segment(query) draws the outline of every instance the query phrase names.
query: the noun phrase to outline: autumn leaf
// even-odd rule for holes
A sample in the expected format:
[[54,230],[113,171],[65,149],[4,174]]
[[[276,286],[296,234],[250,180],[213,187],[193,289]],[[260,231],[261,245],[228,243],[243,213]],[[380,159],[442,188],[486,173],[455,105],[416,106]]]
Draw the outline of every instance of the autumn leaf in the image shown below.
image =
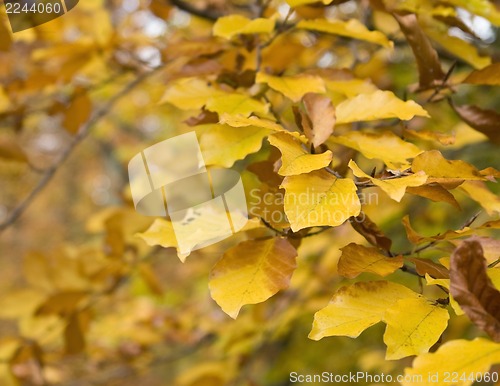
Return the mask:
[[228,315],[235,319],[238,315],[242,306],[248,304],[255,304],[263,302],[281,290],[289,286],[290,279],[296,267],[295,259],[297,255],[295,248],[286,240],[281,238],[273,238],[265,240],[251,240],[243,242],[225,252],[223,256],[216,264],[211,271],[209,285],[211,296]]
[[489,190],[484,182],[480,181],[467,181],[460,185],[460,189],[464,191],[467,195],[482,206],[490,216],[495,216],[496,214],[500,214],[500,197]]
[[[174,230],[171,222],[164,219],[156,219],[147,230],[141,233],[137,233],[136,236],[139,237],[150,246],[154,246],[158,245],[164,248],[171,248],[169,247],[177,248],[178,246]],[[184,262],[187,256],[183,254],[178,250],[178,255],[180,260]]]
[[292,76],[274,76],[259,72],[256,77],[256,83],[264,83],[274,90],[283,94],[294,102],[299,102],[304,95],[308,93],[323,93],[326,91],[324,81],[319,77],[305,74]]
[[446,160],[438,150],[432,150],[419,154],[413,161],[411,169],[414,173],[423,172],[429,176],[435,182],[454,180],[486,180],[475,167],[461,160]]
[[384,46],[385,47],[392,47],[393,45],[381,31],[371,31],[366,28],[366,26],[356,19],[351,19],[347,21],[319,19],[315,19],[313,20],[303,20],[298,23],[297,28],[305,29],[309,30],[316,31],[348,37],[366,41]]
[[386,236],[382,231],[365,213],[361,212],[358,216],[354,217],[350,223],[353,229],[361,235],[372,245],[380,248],[386,251],[390,251],[392,243],[391,239]]
[[88,121],[91,115],[92,111],[92,102],[85,90],[81,88],[77,88],[73,94],[73,98],[70,103],[68,107],[64,110],[64,118],[62,122],[63,127],[71,134],[77,134],[82,125]]
[[285,212],[291,224],[291,228],[294,232],[307,227],[330,225],[331,226],[339,226],[352,216],[356,216],[360,213],[361,205],[358,197],[356,193],[357,189],[353,181],[349,179],[341,179],[323,170],[299,175],[286,177],[281,185],[286,190],[284,201]]
[[340,124],[361,121],[367,121],[384,119],[389,118],[398,118],[402,120],[409,120],[416,116],[429,117],[428,113],[419,105],[413,101],[403,101],[395,96],[391,91],[383,91],[379,90],[369,94],[361,94],[353,98],[348,99],[340,103],[336,108],[337,116],[337,125]]
[[317,147],[326,141],[333,132],[336,120],[335,109],[330,99],[327,97],[320,94],[308,93],[302,99],[306,112],[302,120],[302,127],[308,139],[310,140],[314,147]]
[[213,26],[213,32],[214,36],[230,39],[239,34],[246,34],[269,33],[273,31],[275,23],[273,19],[259,18],[251,20],[241,15],[229,15],[231,16],[220,17]]
[[463,121],[476,130],[484,134],[493,142],[500,145],[500,114],[492,110],[485,110],[473,105],[465,105],[459,106],[452,104],[451,105],[455,111]]
[[473,240],[466,240],[454,251],[451,257],[450,276],[450,291],[453,296],[465,313],[474,324],[491,336],[494,341],[500,342],[500,291],[494,287],[486,272],[487,267],[481,244],[477,241]]
[[350,131],[342,135],[332,137],[332,141],[347,147],[357,150],[366,157],[370,159],[380,159],[392,169],[397,169],[409,165],[408,160],[414,158],[423,151],[411,143],[403,140],[390,131],[385,131],[373,133],[362,131]]
[[190,110],[201,109],[207,102],[210,98],[225,95],[225,93],[213,86],[209,85],[207,81],[199,78],[181,78],[169,84],[164,94],[159,103],[169,103],[182,110]]
[[271,132],[267,129],[254,126],[239,127],[237,130],[227,125],[216,124],[207,126],[201,129],[202,131],[200,138],[200,145],[206,165],[214,165],[229,168],[238,160],[244,159],[247,155],[257,152],[262,146],[263,139]]
[[288,134],[283,132],[273,134],[268,137],[269,143],[279,149],[282,155],[281,160],[281,166],[277,173],[283,176],[291,176],[306,173],[323,168],[329,165],[332,159],[332,152],[329,150],[321,154],[310,154],[303,148],[301,142]]
[[309,335],[309,339],[318,340],[330,336],[347,336],[352,338],[356,338],[367,328],[383,320],[387,309],[393,305],[399,300],[407,298],[418,298],[419,295],[402,285],[385,281],[374,281],[370,282],[359,282],[349,286],[342,287],[335,293],[327,306],[314,314],[314,320],[312,329]]
[[384,335],[384,342],[387,346],[387,350],[386,359],[391,360],[400,359],[408,356],[426,353],[438,340],[448,325],[449,315],[447,310],[436,305],[431,304],[427,299],[421,298],[409,298],[407,299],[401,299],[387,310],[384,316],[384,321],[387,325]]
[[399,15],[394,13],[394,15],[412,50],[415,57],[419,73],[419,85],[421,89],[431,88],[444,79],[445,75],[441,67],[438,55],[428,38],[422,30],[415,14]]
[[351,243],[341,249],[342,254],[339,260],[338,267],[338,273],[342,276],[352,279],[365,272],[376,274],[382,276],[387,276],[403,266],[403,256],[392,257],[388,257],[382,254],[375,248],[369,248],[353,243]]
[[269,110],[269,105],[258,100],[250,97],[248,95],[235,93],[227,93],[229,94],[220,95],[209,98],[206,103],[206,109],[210,111],[220,113],[218,114],[241,115],[247,117],[252,113],[255,113],[259,115],[266,115]]
[[473,71],[464,79],[463,83],[471,84],[484,85],[496,86],[500,85],[500,63],[494,63],[482,69]]
[[452,193],[451,193],[440,185],[436,183],[434,184],[424,185],[416,187],[408,187],[405,192],[426,198],[431,200],[435,202],[445,202],[451,205],[460,210],[461,209],[459,204],[455,198]]
[[318,3],[320,2],[326,5],[330,4],[333,0],[286,0],[287,4],[291,7],[294,8],[302,5]]
[[394,201],[400,202],[404,195],[407,187],[411,187],[420,186],[426,183],[427,179],[427,175],[422,171],[416,173],[412,175],[391,179],[385,179],[385,180],[374,178],[363,172],[353,160],[351,160],[348,165],[351,169],[356,177],[365,178],[369,179],[373,184],[379,187],[391,197]]
[[418,258],[407,258],[410,262],[414,263],[418,274],[424,276],[427,274],[434,278],[439,279],[449,279],[449,270],[441,264],[438,264],[427,258]]
[[[411,368],[405,369],[405,378],[402,382],[402,386],[417,386],[422,384],[421,379],[427,379],[431,375],[435,381],[431,381],[433,385],[440,386],[450,385],[448,374],[474,374],[476,377],[487,372],[493,364],[500,363],[500,345],[482,338],[477,338],[471,341],[461,339],[449,341],[445,343],[434,353],[428,353],[420,355],[414,360]],[[467,376],[465,380],[459,379],[456,385],[461,386],[468,386],[474,384],[474,379]]]

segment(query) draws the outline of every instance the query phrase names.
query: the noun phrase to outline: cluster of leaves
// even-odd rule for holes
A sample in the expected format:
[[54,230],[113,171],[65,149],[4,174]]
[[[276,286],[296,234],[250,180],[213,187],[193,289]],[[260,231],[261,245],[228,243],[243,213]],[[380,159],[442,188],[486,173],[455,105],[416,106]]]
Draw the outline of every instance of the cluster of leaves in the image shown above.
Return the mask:
[[[175,370],[178,385],[252,385],[284,382],[287,370],[305,368],[339,341],[303,343],[304,327],[312,325],[308,337],[314,341],[333,336],[367,339],[364,330],[383,321],[385,356],[377,347],[364,363],[339,361],[336,371],[357,369],[412,374],[449,373],[482,374],[500,362],[500,277],[498,246],[500,199],[492,187],[500,173],[488,159],[477,164],[458,159],[467,147],[483,145],[494,155],[500,142],[500,116],[494,109],[495,98],[480,97],[483,89],[497,96],[500,78],[493,48],[480,38],[486,33],[465,20],[480,20],[492,35],[500,23],[500,11],[489,0],[431,2],[427,0],[317,1],[302,0],[230,2],[146,2],[108,5],[92,0],[49,24],[22,33],[16,42],[0,20],[1,60],[0,114],[10,133],[0,138],[0,158],[13,179],[23,172],[38,180],[30,194],[5,215],[0,230],[10,230],[75,149],[92,132],[123,187],[102,212],[86,218],[85,245],[64,245],[45,253],[29,252],[24,260],[24,276],[29,285],[3,298],[0,317],[14,320],[16,333],[0,341],[0,378],[3,384],[65,384],[97,368],[112,367],[88,382],[100,384],[129,376],[182,358],[187,362]],[[122,175],[131,156],[148,144],[188,130],[196,130],[207,166],[238,169],[244,182],[251,218],[245,227],[226,242],[192,253],[184,265],[160,262],[178,246],[170,219],[148,219],[134,212]],[[230,319],[205,300],[206,284],[185,293],[185,282],[207,276],[207,265],[213,264],[208,281],[210,296]],[[43,131],[49,124],[60,129],[55,153],[39,150],[52,144]],[[431,227],[430,237],[417,232],[409,221]],[[11,188],[4,192],[8,202],[26,192]],[[268,362],[276,355],[283,361],[280,369],[271,369]],[[92,359],[87,367],[78,355],[84,352]],[[468,376],[459,383],[468,386],[474,381]],[[308,359],[307,347],[317,354]],[[159,133],[155,121],[166,127]],[[403,385],[415,385],[409,376]],[[351,340],[344,347],[358,347]],[[193,250],[199,241],[193,234]],[[185,357],[197,351],[201,357]]]

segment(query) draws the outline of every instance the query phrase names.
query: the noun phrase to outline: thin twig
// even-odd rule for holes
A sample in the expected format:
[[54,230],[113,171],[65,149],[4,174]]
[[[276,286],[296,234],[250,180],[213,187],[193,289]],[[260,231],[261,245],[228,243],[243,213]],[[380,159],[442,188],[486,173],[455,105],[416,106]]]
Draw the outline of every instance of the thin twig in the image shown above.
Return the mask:
[[62,153],[56,162],[42,173],[42,177],[34,188],[25,199],[20,202],[10,213],[7,217],[0,225],[0,233],[16,222],[26,210],[38,195],[48,184],[52,179],[62,164],[67,160],[79,143],[83,141],[96,124],[111,111],[115,104],[145,80],[164,67],[160,66],[153,70],[139,76],[127,85],[118,93],[111,98],[102,108],[95,112],[88,122],[83,125],[70,144]]

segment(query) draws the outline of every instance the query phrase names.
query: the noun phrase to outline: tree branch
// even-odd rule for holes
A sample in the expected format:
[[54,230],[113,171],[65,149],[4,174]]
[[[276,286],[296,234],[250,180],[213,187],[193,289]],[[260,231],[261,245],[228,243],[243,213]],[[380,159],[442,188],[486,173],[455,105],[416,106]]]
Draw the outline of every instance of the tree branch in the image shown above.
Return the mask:
[[170,0],[170,3],[181,10],[190,14],[207,20],[214,21],[224,15],[210,9],[200,9],[192,5],[181,0]]
[[70,144],[62,153],[57,161],[50,167],[44,170],[40,179],[34,188],[10,213],[7,217],[0,225],[0,233],[16,222],[27,209],[42,190],[47,186],[63,163],[67,160],[79,143],[83,141],[96,124],[109,113],[115,104],[145,80],[164,67],[160,66],[153,70],[139,76],[127,85],[118,93],[111,98],[101,109],[97,110],[87,123],[83,125]]

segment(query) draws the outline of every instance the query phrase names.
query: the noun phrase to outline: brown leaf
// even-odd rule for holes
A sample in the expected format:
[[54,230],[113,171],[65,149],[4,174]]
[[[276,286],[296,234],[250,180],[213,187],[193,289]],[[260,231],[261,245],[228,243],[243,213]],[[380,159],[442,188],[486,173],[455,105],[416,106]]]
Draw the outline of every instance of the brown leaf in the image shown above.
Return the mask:
[[3,159],[11,161],[22,162],[27,162],[28,160],[26,155],[20,146],[15,142],[5,137],[0,137],[0,159]]
[[409,187],[406,189],[407,193],[420,196],[431,200],[435,202],[445,202],[451,205],[460,210],[461,209],[459,204],[455,198],[452,193],[451,193],[439,184],[434,184],[430,185],[425,185],[417,187]]
[[335,109],[330,99],[324,95],[313,93],[306,93],[302,99],[307,115],[306,121],[302,116],[302,124],[305,134],[314,146],[317,147],[326,141],[333,132],[336,120]]
[[445,78],[445,74],[442,70],[438,55],[427,36],[424,33],[419,24],[415,14],[401,15],[393,14],[406,38],[413,52],[417,63],[419,74],[419,88],[422,89],[432,88]]
[[429,259],[419,258],[408,258],[408,260],[415,264],[416,270],[419,275],[424,276],[427,274],[436,279],[449,279],[449,270],[441,264],[438,264]]
[[350,222],[353,229],[365,238],[369,243],[386,251],[390,251],[392,244],[392,240],[385,236],[385,235],[371,219],[365,214],[361,213]]
[[484,134],[493,142],[500,145],[500,114],[492,110],[485,110],[473,105],[467,105],[457,106],[451,103],[451,106],[464,122],[476,130]]
[[187,125],[191,126],[204,125],[202,124],[218,123],[219,121],[219,117],[218,113],[213,112],[205,110],[202,110],[198,116],[195,116],[191,117],[184,121]]
[[458,303],[464,312],[475,325],[484,331],[496,342],[500,342],[500,292],[493,285],[487,274],[487,266],[481,243],[476,240],[466,240],[455,250],[451,257],[450,270],[450,293]]
[[70,315],[66,326],[64,332],[65,352],[70,355],[77,354],[81,352],[85,349],[86,343],[85,337],[85,333],[84,333],[88,326],[89,318],[89,314],[84,312],[76,313]]

